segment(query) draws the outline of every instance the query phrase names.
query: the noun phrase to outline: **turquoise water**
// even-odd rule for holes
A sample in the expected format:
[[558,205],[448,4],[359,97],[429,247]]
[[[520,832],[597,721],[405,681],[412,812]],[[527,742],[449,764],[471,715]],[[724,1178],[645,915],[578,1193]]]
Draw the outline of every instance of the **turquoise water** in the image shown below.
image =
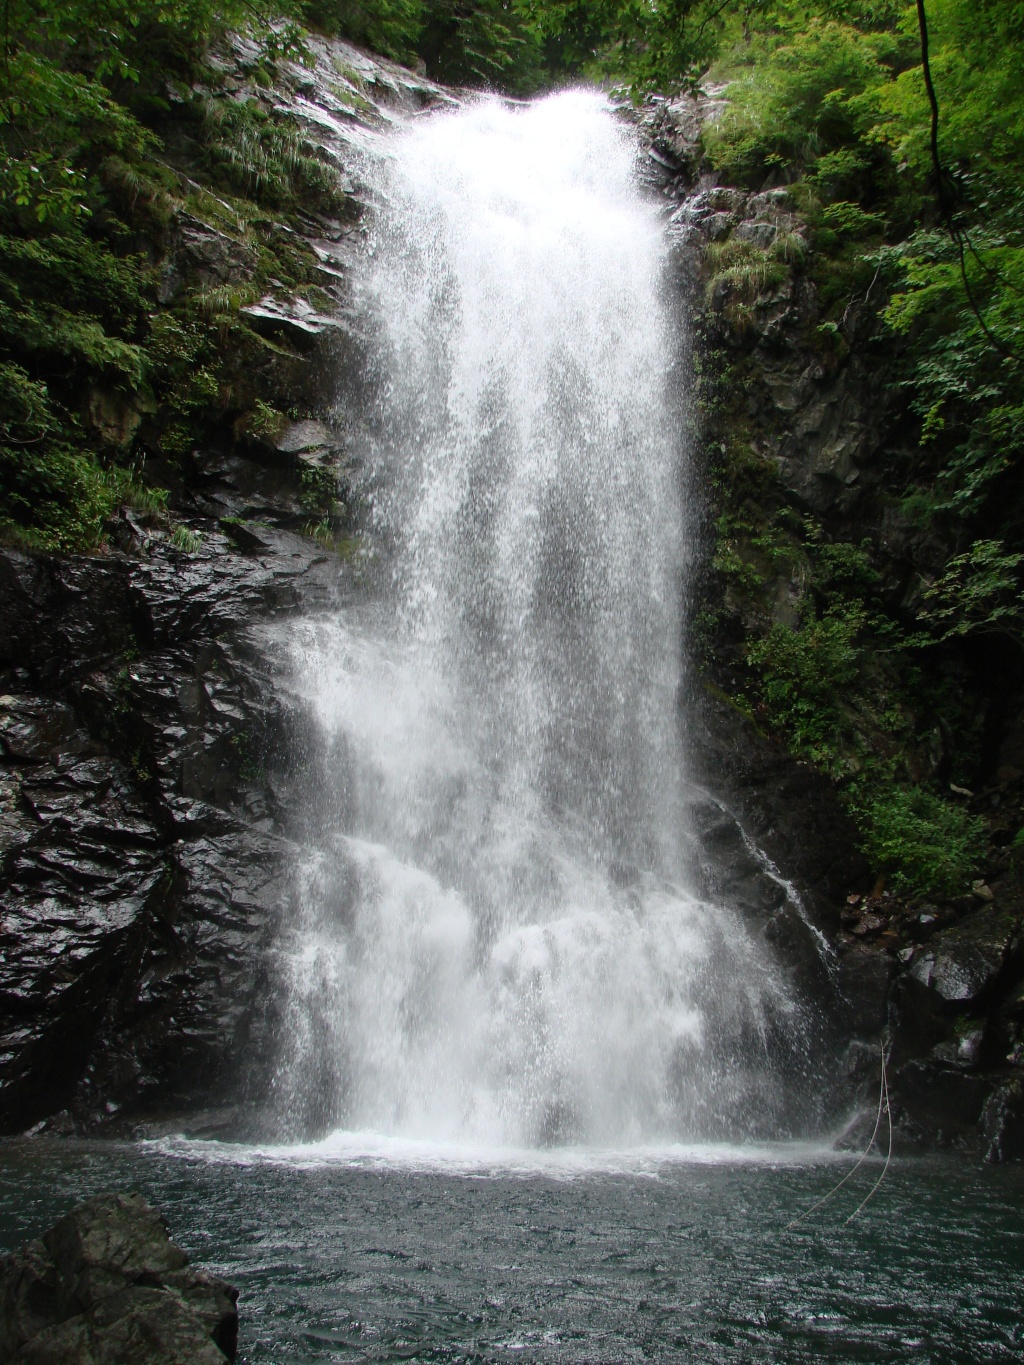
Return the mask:
[[880,1170],[866,1164],[826,1207],[788,1232],[785,1225],[835,1184],[850,1165],[806,1151],[665,1153],[482,1158],[408,1151],[359,1156],[355,1149],[260,1156],[228,1148],[8,1142],[0,1147],[0,1242],[7,1250],[45,1227],[76,1201],[104,1189],[140,1189],[164,1212],[173,1234],[197,1262],[233,1281],[241,1289],[241,1360],[254,1365],[375,1361],[512,1362],[977,1362],[1021,1359],[1024,1341],[1019,1290],[1024,1276],[1024,1169],[981,1169],[949,1159],[897,1160],[876,1196],[851,1224],[843,1225]]

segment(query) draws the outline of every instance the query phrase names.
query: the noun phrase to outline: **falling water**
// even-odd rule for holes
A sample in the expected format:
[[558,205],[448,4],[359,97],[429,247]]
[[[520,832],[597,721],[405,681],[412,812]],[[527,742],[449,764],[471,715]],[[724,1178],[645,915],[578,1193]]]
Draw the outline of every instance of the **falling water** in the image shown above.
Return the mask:
[[379,203],[363,286],[379,331],[372,376],[380,400],[366,442],[367,489],[384,585],[374,604],[304,629],[299,671],[330,755],[332,832],[301,871],[299,926],[289,958],[290,1003],[279,1090],[295,1134],[330,1127],[476,1144],[626,1144],[781,1132],[779,1055],[799,1053],[800,1013],[778,965],[733,912],[702,892],[688,819],[680,708],[685,694],[681,632],[691,549],[678,322],[666,280],[666,244],[658,212],[638,188],[635,139],[598,94],[572,92],[517,108],[493,99],[418,119],[390,144],[375,173]]

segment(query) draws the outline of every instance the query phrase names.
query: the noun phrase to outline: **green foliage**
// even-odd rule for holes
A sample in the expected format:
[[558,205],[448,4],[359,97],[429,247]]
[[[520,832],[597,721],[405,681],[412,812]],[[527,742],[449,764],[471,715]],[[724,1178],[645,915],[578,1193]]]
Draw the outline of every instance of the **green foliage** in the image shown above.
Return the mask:
[[168,544],[175,549],[185,554],[192,555],[198,553],[202,547],[202,538],[200,534],[179,523],[168,539]]
[[202,101],[201,116],[207,163],[215,178],[226,188],[274,209],[300,202],[334,213],[344,207],[336,172],[299,133],[293,124],[273,116],[254,100],[239,102],[221,98]]
[[747,330],[753,323],[755,305],[769,297],[789,278],[792,268],[803,260],[806,245],[800,234],[784,232],[778,234],[769,248],[762,248],[747,240],[732,235],[723,242],[709,244],[705,252],[705,268],[709,273],[705,288],[705,301],[720,307],[722,313],[738,333]]
[[0,363],[0,538],[34,547],[66,550],[95,547],[102,539],[104,521],[116,506],[128,474],[106,469],[73,442],[74,428],[53,407],[45,384],[31,378],[24,368],[8,361]]
[[895,265],[896,288],[885,314],[895,332],[914,339],[906,357],[905,382],[922,422],[922,438],[935,444],[938,511],[977,516],[1010,492],[1018,498],[1020,458],[1024,451],[1024,237],[1018,216],[1024,205],[1024,196],[1007,194],[986,229],[973,230],[964,263],[971,298],[965,291],[957,248],[946,235],[933,230],[917,233],[886,258]]
[[525,94],[541,83],[540,56],[536,33],[530,25],[524,7],[513,0],[426,0],[417,47],[431,77],[456,85],[511,89]]
[[332,466],[317,466],[305,465],[302,471],[300,500],[304,510],[313,513],[321,513],[323,517],[329,518],[334,504],[338,497],[339,487],[338,470]]
[[841,237],[869,237],[880,232],[883,227],[883,221],[879,215],[866,212],[859,204],[844,200],[838,200],[827,205],[821,212],[821,223],[828,230]]
[[[906,354],[905,381],[933,452],[939,511],[991,523],[993,515],[1019,518],[1024,440],[1024,197],[1019,170],[1024,156],[1024,69],[1018,56],[1023,21],[1020,6],[995,0],[931,0],[927,9],[931,28],[932,72],[940,106],[939,151],[947,175],[943,200],[960,238],[956,244],[943,226],[919,228],[882,259],[895,287],[885,316],[893,330],[911,341]],[[934,183],[929,137],[930,117],[919,67],[902,72],[882,93],[878,137],[891,147],[907,181]]]
[[[313,25],[329,33],[338,33],[404,63],[422,59],[430,78],[458,86],[499,89],[519,94],[530,93],[549,81],[551,64],[545,60],[544,43],[550,12],[561,7],[547,0],[536,4],[528,0],[309,0],[304,12]],[[578,60],[570,64],[573,71],[581,69]]]
[[651,91],[670,92],[695,83],[714,56],[734,14],[744,9],[745,5],[722,5],[721,0],[664,0],[654,5],[640,0],[518,0],[540,44],[547,70],[557,77],[580,74],[609,77],[630,84],[636,97]]
[[858,790],[851,804],[864,833],[863,848],[875,868],[889,874],[894,890],[936,896],[954,896],[968,891],[973,873],[984,853],[987,833],[985,821],[920,786],[900,787],[866,780]]
[[833,183],[838,188],[869,177],[877,158],[869,138],[878,118],[878,92],[887,79],[898,49],[889,34],[865,33],[840,22],[811,19],[806,28],[779,39],[775,34],[759,35],[741,51],[744,64],[728,83],[729,105],[723,117],[706,132],[706,150],[714,166],[731,180],[759,185],[771,169],[798,165],[811,171],[821,189]]
[[[989,635],[1024,644],[1024,196],[1019,172],[1024,159],[1024,6],[999,0],[927,0],[932,70],[939,103],[939,152],[944,172],[940,201],[930,147],[931,117],[921,66],[916,5],[904,0],[878,5],[766,2],[727,8],[712,79],[728,82],[726,112],[705,134],[706,153],[723,176],[757,189],[784,183],[810,227],[810,252],[801,267],[817,290],[821,363],[827,369],[858,348],[862,364],[884,367],[903,390],[916,423],[900,438],[906,447],[880,470],[898,515],[928,535],[920,573],[927,587],[897,604],[890,573],[882,585],[869,547],[834,543],[809,524],[790,551],[810,563],[799,627],[777,621],[747,647],[746,701],[803,756],[834,776],[858,824],[867,854],[899,889],[949,895],[965,891],[984,849],[984,825],[927,784],[935,772],[937,736],[961,783],[982,759],[981,704],[960,669]],[[749,570],[753,541],[769,541],[783,526],[784,507],[759,494],[767,527],[719,540],[732,606],[748,638],[797,582],[756,561],[759,582]],[[772,278],[765,262],[716,247],[709,254],[715,308],[742,331],[744,300]],[[936,573],[934,556],[945,545],[948,558]]]
[[947,562],[944,572],[924,593],[924,606],[918,612],[919,619],[934,630],[941,639],[984,633],[1005,634],[1019,643],[1024,637],[1024,553],[1008,552],[1004,542],[996,540],[979,540],[967,552],[954,556]]
[[841,701],[857,678],[862,652],[858,639],[865,624],[865,612],[852,604],[836,603],[822,616],[795,629],[778,622],[772,625],[765,637],[750,644],[747,662],[759,674],[759,694],[777,726],[786,732],[794,746],[813,760],[834,771],[838,766],[839,738],[843,723]]
[[272,440],[280,433],[288,418],[262,399],[257,399],[252,409],[242,420],[243,430],[257,437]]
[[423,25],[423,0],[309,0],[304,7],[304,18],[314,27],[331,35],[343,35],[354,42],[398,61],[410,63],[416,59],[417,45]]
[[786,278],[787,272],[784,264],[775,251],[762,249],[748,241],[731,237],[724,242],[710,244],[705,253],[705,262],[710,274],[705,293],[710,298],[722,285],[744,302],[753,302],[758,296],[775,288]]
[[[160,493],[142,489],[132,473],[131,433],[158,397],[182,401],[173,420],[183,449],[193,417],[220,397],[220,383],[203,365],[215,352],[207,329],[182,319],[163,324],[149,255],[139,251],[140,234],[158,249],[178,182],[158,161],[159,141],[144,119],[167,110],[160,94],[170,73],[188,79],[199,71],[207,44],[227,27],[255,28],[267,57],[298,49],[288,0],[265,12],[247,0],[11,0],[5,5],[4,56],[0,69],[0,536],[46,550],[94,549],[103,542],[104,524],[120,502],[133,502],[149,515],[162,514]],[[315,176],[300,155],[291,169],[302,193]],[[325,173],[316,187],[322,198],[328,193]]]
[[86,178],[80,170],[59,161],[50,154],[40,151],[30,161],[5,154],[0,162],[0,184],[3,196],[10,204],[27,211],[39,224],[54,224],[90,214],[91,210],[86,202],[87,188]]
[[871,654],[879,645],[873,612],[856,604],[856,598],[876,587],[878,578],[862,546],[820,545],[815,552],[816,582],[833,590],[825,614],[795,629],[777,623],[748,649],[748,661],[756,676],[760,709],[773,726],[785,734],[794,750],[839,781],[844,801],[860,831],[863,850],[875,869],[888,875],[895,890],[928,895],[956,895],[965,891],[985,850],[985,821],[908,778],[900,752],[911,736],[899,694],[885,699]]
[[881,576],[871,563],[869,541],[864,541],[858,546],[848,542],[825,542],[816,535],[812,553],[816,582],[819,587],[830,590],[836,594],[863,600],[880,585]]

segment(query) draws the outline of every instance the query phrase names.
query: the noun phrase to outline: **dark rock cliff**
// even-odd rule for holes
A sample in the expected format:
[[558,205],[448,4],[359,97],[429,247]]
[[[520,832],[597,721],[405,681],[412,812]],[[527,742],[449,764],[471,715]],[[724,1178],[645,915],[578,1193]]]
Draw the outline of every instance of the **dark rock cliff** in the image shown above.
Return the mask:
[[[189,1124],[191,1132],[247,1132],[272,1093],[276,1015],[273,943],[289,907],[301,823],[299,791],[315,778],[318,753],[305,711],[289,699],[287,619],[327,611],[358,579],[344,497],[347,448],[342,377],[356,372],[362,322],[349,298],[348,262],[359,246],[363,200],[358,174],[362,141],[401,116],[447,95],[400,68],[372,61],[344,43],[313,39],[314,66],[282,65],[275,88],[254,85],[242,39],[219,54],[223,101],[251,98],[293,120],[320,146],[345,186],[347,220],[307,212],[272,227],[317,275],[297,292],[277,278],[244,309],[248,396],[268,418],[262,425],[245,416],[169,462],[151,432],[146,473],[171,489],[166,513],[125,510],[108,526],[108,548],[95,556],[58,556],[0,548],[0,1131],[136,1132],[140,1123]],[[163,131],[181,178],[196,191],[155,246],[165,296],[259,282],[261,241],[243,231],[243,211],[191,177],[204,175],[173,125]],[[157,419],[121,397],[107,415],[133,436]]]
[[[962,714],[961,732],[954,735],[940,705],[915,709],[899,693],[884,657],[863,658],[861,670],[875,670],[874,693],[854,690],[849,709],[864,751],[898,752],[912,779],[944,783],[988,832],[987,859],[970,895],[928,897],[891,893],[858,848],[858,833],[830,776],[791,756],[769,708],[759,704],[749,665],[750,643],[830,607],[829,584],[815,578],[814,551],[820,543],[858,551],[871,573],[864,589],[896,625],[906,620],[952,547],[910,515],[900,497],[917,436],[897,374],[894,343],[880,324],[878,276],[866,293],[851,296],[837,322],[826,320],[830,262],[815,255],[813,232],[785,184],[751,191],[721,184],[702,158],[701,129],[723,106],[712,96],[651,102],[640,118],[651,146],[647,177],[666,201],[678,268],[694,299],[699,381],[694,423],[704,468],[706,567],[694,614],[694,652],[701,661],[694,746],[698,763],[782,869],[800,885],[816,922],[837,948],[850,1089],[874,1112],[879,1082],[879,1048],[884,1039],[898,1142],[915,1147],[958,1145],[996,1162],[1023,1155],[1024,879],[1010,843],[1021,819],[1019,660],[997,646],[929,651],[920,667],[934,672],[934,691]],[[876,714],[887,704],[899,719]]]
[[68,1130],[116,1125],[120,1111],[193,1112],[225,1098],[259,1098],[269,1082],[251,1070],[273,1005],[265,958],[276,919],[288,905],[287,806],[295,756],[306,748],[274,686],[274,618],[328,605],[343,578],[342,564],[306,537],[261,526],[244,553],[223,535],[207,530],[201,555],[152,546],[147,554],[52,559],[5,552],[0,561],[5,671],[0,713],[4,795],[3,947],[4,1069],[0,1126],[9,1133],[43,1122]]

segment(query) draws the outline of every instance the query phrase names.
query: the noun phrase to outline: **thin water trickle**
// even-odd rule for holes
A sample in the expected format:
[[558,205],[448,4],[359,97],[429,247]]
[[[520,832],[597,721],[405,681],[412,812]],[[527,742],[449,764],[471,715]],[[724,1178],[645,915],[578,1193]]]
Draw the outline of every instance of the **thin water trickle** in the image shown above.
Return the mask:
[[288,1036],[281,1059],[279,1098],[296,1138],[338,1127],[406,1138],[520,1146],[716,1140],[793,1135],[805,1120],[787,1075],[806,1067],[803,1014],[779,964],[733,910],[710,899],[698,880],[688,820],[680,697],[685,696],[682,635],[692,536],[680,321],[666,276],[666,241],[658,211],[638,188],[635,137],[599,94],[569,91],[523,107],[492,99],[417,120],[393,140],[371,170],[378,205],[361,291],[378,335],[366,384],[377,396],[361,454],[384,582],[377,612],[306,624],[296,645],[298,677],[329,749],[336,831],[301,871],[301,916],[289,962]]

